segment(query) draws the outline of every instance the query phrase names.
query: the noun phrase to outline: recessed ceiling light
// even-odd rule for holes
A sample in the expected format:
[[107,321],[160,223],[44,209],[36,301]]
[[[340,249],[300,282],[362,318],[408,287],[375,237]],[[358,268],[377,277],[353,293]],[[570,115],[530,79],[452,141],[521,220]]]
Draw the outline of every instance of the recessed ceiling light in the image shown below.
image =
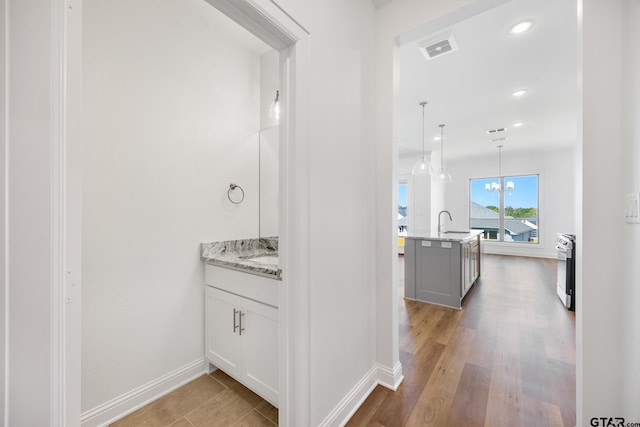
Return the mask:
[[437,136],[433,137],[433,140],[436,141],[440,141],[441,139],[441,137],[440,136]]
[[510,28],[509,31],[512,34],[520,34],[527,31],[528,30],[532,27],[535,21],[530,19],[528,19],[517,23]]
[[514,128],[515,127],[519,127],[523,125],[523,123],[521,122],[515,122],[517,123],[513,123]]
[[520,97],[526,94],[528,90],[520,89],[513,92],[512,91],[512,96],[516,97]]

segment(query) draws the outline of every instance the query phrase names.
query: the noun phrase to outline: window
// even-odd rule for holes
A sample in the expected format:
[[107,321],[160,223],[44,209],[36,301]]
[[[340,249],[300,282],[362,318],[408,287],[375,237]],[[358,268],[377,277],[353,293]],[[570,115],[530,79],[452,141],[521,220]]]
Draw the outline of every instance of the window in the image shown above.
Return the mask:
[[474,179],[470,180],[470,229],[483,230],[485,239],[505,242],[528,243],[538,243],[539,225],[538,196],[539,175],[525,175],[521,176],[514,176]]
[[398,189],[398,230],[399,236],[407,236],[407,194],[408,186],[406,182],[400,182]]

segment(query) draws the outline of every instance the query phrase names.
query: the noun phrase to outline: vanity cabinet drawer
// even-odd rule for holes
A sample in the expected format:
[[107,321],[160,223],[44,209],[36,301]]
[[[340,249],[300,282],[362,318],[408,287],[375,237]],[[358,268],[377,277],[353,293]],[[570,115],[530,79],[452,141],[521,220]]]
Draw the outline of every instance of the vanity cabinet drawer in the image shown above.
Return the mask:
[[207,285],[220,289],[273,306],[278,307],[278,294],[281,281],[223,267],[207,264],[205,264],[205,281]]

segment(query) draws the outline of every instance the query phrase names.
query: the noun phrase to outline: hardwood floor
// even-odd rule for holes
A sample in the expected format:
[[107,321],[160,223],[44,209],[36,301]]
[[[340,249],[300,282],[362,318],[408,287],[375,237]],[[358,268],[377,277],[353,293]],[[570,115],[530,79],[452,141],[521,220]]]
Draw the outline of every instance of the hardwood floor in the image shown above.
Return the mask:
[[137,427],[141,426],[150,427],[154,426],[188,427],[213,426],[228,427],[278,426],[278,410],[260,397],[224,373],[218,370],[209,375],[204,375],[125,417],[112,424],[113,427]]
[[[463,301],[463,310],[457,310],[419,302],[404,300],[402,279],[400,285],[400,355],[405,379],[396,392],[378,386],[349,421],[348,426],[527,427],[574,427],[575,420],[575,315],[563,307],[555,294],[555,261],[538,259],[484,255],[482,276]],[[203,376],[111,425],[116,427],[133,426],[275,426],[278,421],[278,410],[222,372],[218,370],[212,374]],[[399,257],[400,273],[404,271],[404,260]]]
[[[505,426],[573,427],[575,423],[575,315],[564,308],[555,294],[556,261],[552,260],[485,255],[482,267],[482,276],[463,301],[463,310],[457,310],[403,299],[403,285],[400,290],[400,356],[405,378],[396,393],[378,385],[346,426],[466,426],[500,427]],[[400,273],[404,271],[403,258],[399,257]]]

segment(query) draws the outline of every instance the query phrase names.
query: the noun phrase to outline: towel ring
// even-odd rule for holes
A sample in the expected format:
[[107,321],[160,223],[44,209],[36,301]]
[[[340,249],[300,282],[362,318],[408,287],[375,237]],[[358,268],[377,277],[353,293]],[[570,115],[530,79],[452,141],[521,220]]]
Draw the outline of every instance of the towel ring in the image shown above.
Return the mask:
[[[236,204],[236,205],[241,203],[244,199],[245,195],[244,190],[238,185],[231,183],[229,186],[228,193],[227,191],[228,199],[229,199],[231,203]],[[239,189],[241,193],[241,197],[238,201],[234,201],[232,198],[231,194],[233,190],[237,190],[235,189]]]

